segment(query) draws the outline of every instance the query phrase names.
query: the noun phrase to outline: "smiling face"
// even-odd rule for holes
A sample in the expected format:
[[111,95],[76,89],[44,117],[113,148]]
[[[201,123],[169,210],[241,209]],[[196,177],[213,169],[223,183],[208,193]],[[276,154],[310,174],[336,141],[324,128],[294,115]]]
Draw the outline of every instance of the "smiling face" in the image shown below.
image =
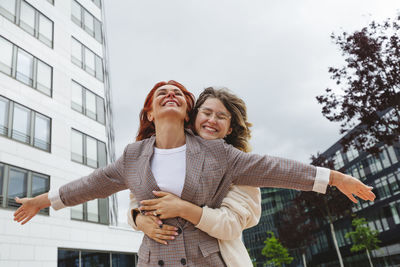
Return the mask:
[[188,120],[187,111],[187,103],[184,95],[182,91],[176,86],[167,84],[160,87],[155,91],[153,100],[152,105],[152,109],[147,113],[147,117],[149,121],[155,121],[161,118],[168,116],[174,116],[174,118],[181,118],[183,122],[183,120]]
[[198,135],[205,139],[209,140],[223,138],[228,135],[232,132],[232,128],[230,126],[230,119],[231,115],[229,112],[220,100],[216,98],[208,98],[200,107],[198,111],[197,115],[195,119],[195,129]]

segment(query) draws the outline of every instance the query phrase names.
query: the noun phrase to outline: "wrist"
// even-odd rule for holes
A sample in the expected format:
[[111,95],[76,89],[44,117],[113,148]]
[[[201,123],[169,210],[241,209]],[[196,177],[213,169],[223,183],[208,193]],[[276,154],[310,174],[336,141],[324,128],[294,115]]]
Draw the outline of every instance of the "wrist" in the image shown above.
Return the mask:
[[33,198],[32,201],[35,206],[39,207],[39,209],[43,209],[51,206],[51,203],[48,197],[48,193],[43,193],[45,194],[42,194]]
[[334,186],[336,187],[340,184],[343,179],[343,174],[337,171],[331,170],[331,171],[329,179],[329,184],[330,186]]

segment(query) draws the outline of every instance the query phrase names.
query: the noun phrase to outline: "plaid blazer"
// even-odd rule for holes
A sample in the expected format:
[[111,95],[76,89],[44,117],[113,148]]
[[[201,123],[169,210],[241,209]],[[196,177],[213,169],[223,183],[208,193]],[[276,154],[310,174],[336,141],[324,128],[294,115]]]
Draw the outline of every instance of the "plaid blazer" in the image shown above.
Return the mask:
[[[200,206],[206,205],[212,208],[219,207],[231,184],[246,185],[261,187],[276,187],[308,191],[312,190],[316,173],[316,167],[294,161],[275,157],[257,155],[243,152],[226,143],[222,140],[205,140],[186,131],[186,176],[181,198]],[[104,198],[112,194],[125,189],[130,189],[138,200],[150,199],[156,197],[152,194],[152,190],[160,190],[151,172],[150,163],[154,148],[155,136],[150,138],[130,144],[125,149],[123,154],[117,161],[86,176],[60,187],[59,194],[62,201],[66,206],[73,206],[97,198]],[[210,266],[215,267],[226,266],[221,257],[217,240],[204,232],[194,227],[194,225],[180,218],[166,219],[165,223],[178,227],[179,235],[167,245],[160,244],[145,236],[138,253],[139,257],[138,267],[151,267],[164,266],[171,267],[182,266],[199,267]]]

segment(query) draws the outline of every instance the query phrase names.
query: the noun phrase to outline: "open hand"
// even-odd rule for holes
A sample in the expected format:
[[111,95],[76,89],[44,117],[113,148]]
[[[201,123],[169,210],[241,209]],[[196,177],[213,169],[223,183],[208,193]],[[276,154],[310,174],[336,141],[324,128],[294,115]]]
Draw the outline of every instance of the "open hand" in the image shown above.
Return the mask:
[[158,217],[152,215],[148,216],[140,214],[138,214],[136,218],[136,223],[139,230],[140,230],[149,237],[159,243],[166,245],[168,244],[165,240],[173,240],[179,234],[176,232],[179,228],[162,223]]
[[331,171],[332,179],[332,185],[336,186],[339,190],[349,198],[352,202],[357,203],[357,201],[354,196],[356,196],[364,200],[374,201],[376,195],[372,191],[373,187],[366,185],[359,180],[351,176],[334,171]]
[[23,198],[21,199],[17,197],[16,196],[15,201],[18,203],[22,204],[17,210],[14,214],[14,221],[17,221],[18,223],[22,222],[21,224],[23,225],[33,218],[40,210],[40,207],[36,205],[32,198]]

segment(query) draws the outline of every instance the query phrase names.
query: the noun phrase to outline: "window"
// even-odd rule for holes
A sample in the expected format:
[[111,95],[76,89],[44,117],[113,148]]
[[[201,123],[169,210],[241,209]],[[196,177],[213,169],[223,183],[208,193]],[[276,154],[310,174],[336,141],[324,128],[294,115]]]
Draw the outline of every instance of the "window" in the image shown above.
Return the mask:
[[39,30],[38,39],[40,40],[47,45],[47,46],[52,47],[53,37],[53,22],[49,19],[41,14],[40,13],[39,20],[39,24],[38,26]]
[[393,146],[391,146],[387,148],[388,152],[389,153],[392,164],[394,164],[398,162],[396,154],[394,150]]
[[72,1],[72,9],[71,20],[77,25],[87,32],[90,36],[94,37],[98,42],[102,43],[102,25],[101,21],[96,18],[82,6],[77,2],[76,1]]
[[[28,197],[33,197],[49,191],[49,184],[50,180],[49,176],[6,164],[0,163],[0,207],[7,208],[17,208],[21,205],[17,203],[13,200],[17,197],[21,198]],[[47,208],[39,212],[45,214],[49,214],[49,209]]]
[[95,64],[95,54],[90,50],[86,48],[85,49],[85,65],[84,69],[90,74],[93,76],[95,76]]
[[[0,134],[7,137],[27,144],[46,151],[50,151],[51,120],[50,118],[12,101],[0,96]],[[13,117],[9,120],[10,113]],[[11,128],[11,131],[7,130]]]
[[37,65],[37,73],[36,88],[47,95],[51,95],[52,81],[52,68],[48,65],[38,60]]
[[82,25],[82,11],[81,7],[76,1],[72,1],[72,5],[71,12],[72,10],[71,18],[73,22],[80,26]]
[[336,151],[334,158],[334,166],[335,170],[337,170],[341,169],[344,165],[342,156],[340,151]]
[[103,63],[101,58],[74,38],[72,38],[72,53],[71,61],[76,65],[80,67],[88,73],[93,76],[97,78],[98,80],[103,81]]
[[94,18],[90,13],[85,10],[84,13],[84,30],[90,34],[92,36],[94,36]]
[[91,118],[94,119],[96,119],[96,95],[91,92],[87,90],[86,91],[86,115]]
[[35,9],[24,1],[21,2],[20,17],[20,27],[22,28],[32,35],[36,34],[35,33]]
[[54,23],[40,12],[24,0],[0,0],[0,14],[11,21],[34,37],[38,39],[48,46],[52,48],[53,46],[53,31]]
[[43,150],[49,151],[50,149],[50,119],[44,116],[37,113],[35,115],[35,126],[34,137],[34,141],[33,145]]
[[126,267],[137,266],[137,258],[136,254],[123,253],[102,251],[90,251],[74,249],[70,249],[58,248],[58,267],[83,266],[81,267],[95,266],[110,267],[108,266],[119,267]]
[[21,81],[29,86],[33,86],[33,60],[34,60],[33,56],[27,53],[21,49],[18,49],[17,60],[17,69],[16,76],[17,80]]
[[103,63],[101,58],[97,56],[96,56],[95,60],[95,64],[96,78],[100,79],[99,80],[103,81]]
[[15,22],[16,8],[16,0],[0,0],[0,14],[2,15],[13,22]]
[[9,42],[2,38],[0,38],[0,71],[10,75],[12,74],[12,63],[13,51],[13,47],[12,43]]
[[98,199],[92,200],[82,204],[72,207],[71,208],[71,219],[104,224],[109,224],[109,219],[108,215],[109,211],[108,202],[108,197],[103,199]]
[[0,36],[0,71],[37,90],[49,96],[52,94],[52,79],[53,71],[52,67],[18,47]]
[[13,115],[13,119],[12,136],[13,139],[26,143],[30,143],[30,132],[31,124],[30,126],[31,118],[31,114],[30,110],[17,104],[14,105]]
[[76,131],[72,131],[71,139],[72,149],[71,158],[72,160],[80,163],[84,163],[83,154],[83,138],[84,136],[80,133]]
[[357,150],[356,150],[354,146],[350,146],[347,152],[346,153],[347,158],[349,162],[353,160],[354,159],[359,156],[359,154]]
[[3,135],[8,135],[8,121],[9,111],[8,113],[9,107],[9,100],[2,97],[0,97],[0,134]]
[[101,8],[101,0],[92,0],[93,3],[100,8]]
[[71,50],[72,58],[71,58],[73,63],[82,68],[83,57],[82,54],[82,47],[81,43],[79,43],[76,39],[72,38],[72,48]]
[[74,81],[72,81],[71,108],[103,124],[105,123],[105,116],[104,99],[82,86]]
[[[76,130],[72,129],[71,140],[71,160],[76,162],[81,163],[90,167],[97,168],[106,166],[107,162],[105,159],[107,158],[105,149],[102,148],[106,144],[94,138],[84,134]],[[102,149],[97,149],[100,147]]]
[[369,156],[367,159],[368,164],[371,174],[375,174],[382,170],[383,168],[380,160],[374,156]]

